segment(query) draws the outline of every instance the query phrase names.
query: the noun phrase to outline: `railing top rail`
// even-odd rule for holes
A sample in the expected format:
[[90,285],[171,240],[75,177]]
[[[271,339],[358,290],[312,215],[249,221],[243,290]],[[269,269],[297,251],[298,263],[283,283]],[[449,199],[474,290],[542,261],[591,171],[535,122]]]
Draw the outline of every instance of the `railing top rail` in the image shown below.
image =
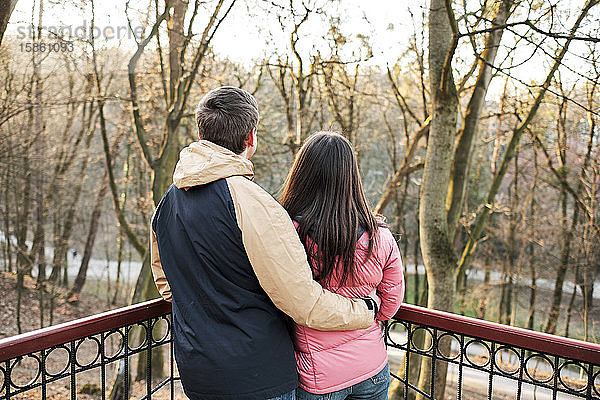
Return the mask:
[[541,352],[590,363],[600,365],[600,345],[593,343],[530,330],[458,315],[408,304],[403,304],[394,318],[414,323],[425,325],[481,339]]
[[[408,304],[403,304],[395,317],[405,321],[429,326],[481,339],[541,352],[600,365],[600,345],[592,343],[524,329],[458,315]],[[0,340],[0,361],[6,360],[95,334],[166,314],[171,311],[171,304],[161,299],[157,299],[113,310]]]
[[0,361],[6,360],[78,339],[101,332],[110,330],[169,313],[171,309],[171,304],[161,299],[155,299],[75,320],[18,335],[0,340]]

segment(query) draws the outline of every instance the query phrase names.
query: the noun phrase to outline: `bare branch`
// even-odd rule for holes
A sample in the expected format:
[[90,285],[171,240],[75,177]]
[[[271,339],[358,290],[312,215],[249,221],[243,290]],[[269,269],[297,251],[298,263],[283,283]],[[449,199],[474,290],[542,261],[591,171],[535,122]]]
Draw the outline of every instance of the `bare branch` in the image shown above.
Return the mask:
[[156,20],[148,36],[141,41],[138,45],[136,51],[131,58],[128,64],[128,76],[131,95],[130,102],[131,100],[133,126],[136,136],[138,144],[140,147],[144,159],[152,169],[154,165],[154,160],[147,145],[146,132],[139,108],[136,77],[135,72],[138,61],[148,44],[158,32],[159,27],[169,14],[170,9],[174,0],[167,0],[164,11]]
[[384,210],[391,199],[393,194],[398,186],[402,183],[402,178],[416,170],[420,169],[419,164],[411,165],[409,164],[414,157],[420,139],[428,134],[431,120],[429,116],[414,135],[412,142],[407,145],[406,153],[398,169],[389,183],[384,193],[373,211],[377,214],[381,214]]

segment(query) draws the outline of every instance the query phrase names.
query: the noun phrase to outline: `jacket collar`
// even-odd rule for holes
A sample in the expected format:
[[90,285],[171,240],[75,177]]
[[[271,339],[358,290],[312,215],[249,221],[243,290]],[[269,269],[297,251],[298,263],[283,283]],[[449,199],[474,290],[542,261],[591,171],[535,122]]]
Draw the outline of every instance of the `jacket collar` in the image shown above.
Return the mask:
[[249,179],[253,179],[254,175],[253,165],[251,161],[234,153],[227,149],[209,141],[205,140],[200,140],[192,143],[181,151],[180,156],[173,175],[173,183],[178,188],[186,188],[206,184],[215,181],[219,179],[237,175],[243,176]]

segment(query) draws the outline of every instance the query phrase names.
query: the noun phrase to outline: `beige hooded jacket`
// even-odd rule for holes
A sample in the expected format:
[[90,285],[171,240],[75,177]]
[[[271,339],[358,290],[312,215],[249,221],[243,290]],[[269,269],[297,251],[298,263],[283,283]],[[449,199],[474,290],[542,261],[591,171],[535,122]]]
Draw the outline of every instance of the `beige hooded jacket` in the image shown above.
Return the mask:
[[[292,318],[297,324],[321,330],[351,330],[367,328],[373,324],[374,316],[373,311],[368,309],[365,302],[359,299],[351,299],[326,291],[313,279],[304,249],[288,214],[274,198],[252,181],[253,175],[253,164],[248,160],[212,142],[203,140],[193,143],[181,151],[179,161],[174,172],[173,183],[179,190],[225,178],[234,204],[238,226],[242,233],[242,240],[249,260],[262,288],[277,307]],[[171,297],[171,290],[163,272],[155,233],[151,228],[151,263],[153,275],[160,294],[168,301]]]

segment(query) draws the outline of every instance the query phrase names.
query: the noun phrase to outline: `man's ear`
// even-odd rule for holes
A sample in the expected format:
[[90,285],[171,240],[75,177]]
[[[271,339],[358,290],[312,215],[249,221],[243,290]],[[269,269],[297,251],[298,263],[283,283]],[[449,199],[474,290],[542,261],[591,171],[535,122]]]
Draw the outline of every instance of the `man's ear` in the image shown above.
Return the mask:
[[248,147],[254,147],[255,145],[256,132],[256,128],[253,128],[250,132],[248,136],[247,142],[246,142]]

